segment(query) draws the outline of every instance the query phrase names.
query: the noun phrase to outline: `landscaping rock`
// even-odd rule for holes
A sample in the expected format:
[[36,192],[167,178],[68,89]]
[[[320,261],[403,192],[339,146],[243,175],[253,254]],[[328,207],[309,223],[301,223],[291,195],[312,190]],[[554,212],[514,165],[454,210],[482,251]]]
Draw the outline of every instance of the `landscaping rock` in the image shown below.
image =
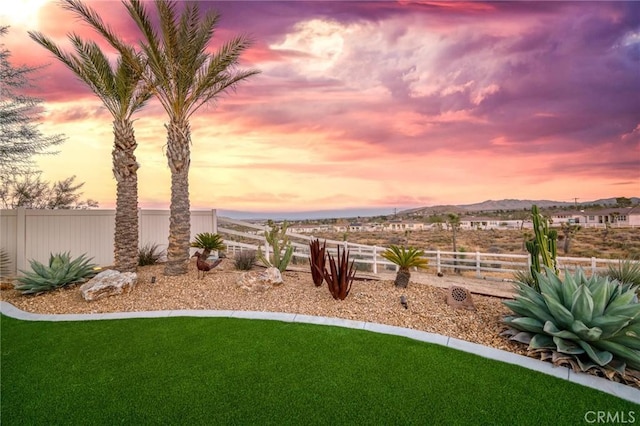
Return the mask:
[[264,271],[260,272],[256,271],[252,271],[241,274],[237,281],[237,285],[244,290],[262,292],[267,290],[272,287],[281,285],[283,282],[280,271],[276,268],[272,267],[273,268],[268,268]]
[[95,277],[80,287],[81,294],[85,300],[92,301],[107,297],[124,293],[129,291],[133,288],[137,281],[137,273],[129,272],[122,273],[114,270],[105,270],[96,275]]

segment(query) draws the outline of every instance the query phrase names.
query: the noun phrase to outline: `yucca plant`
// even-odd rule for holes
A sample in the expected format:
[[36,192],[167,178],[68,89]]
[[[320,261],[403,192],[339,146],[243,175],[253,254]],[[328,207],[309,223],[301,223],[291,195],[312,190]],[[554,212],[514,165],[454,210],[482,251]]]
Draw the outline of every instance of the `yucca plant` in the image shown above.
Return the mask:
[[146,244],[140,248],[138,252],[138,266],[142,266],[153,265],[157,264],[159,260],[163,257],[165,253],[164,250],[159,250],[159,246],[156,244]]
[[353,279],[355,278],[356,270],[353,260],[349,264],[349,251],[347,250],[340,251],[340,247],[338,246],[336,259],[333,258],[330,253],[327,253],[329,264],[329,270],[324,269],[324,278],[327,282],[328,288],[334,299],[339,300],[344,300],[348,295],[350,291]]
[[60,254],[51,254],[48,265],[46,266],[39,262],[34,260],[30,260],[30,264],[32,271],[19,271],[24,275],[18,278],[14,289],[22,292],[22,294],[36,294],[41,293],[72,284],[86,281],[97,274],[96,264],[90,263],[92,258],[87,259],[84,254],[72,261],[69,252]]
[[198,248],[203,249],[202,256],[205,259],[209,257],[211,251],[224,250],[226,247],[221,236],[217,234],[205,232],[197,234],[194,241],[190,243],[190,247]]
[[625,377],[625,368],[640,370],[640,304],[634,302],[635,288],[629,287],[625,290],[619,283],[597,275],[587,279],[580,268],[573,275],[565,270],[564,282],[549,268],[545,267],[545,272],[537,275],[540,293],[525,283],[516,283],[517,294],[515,300],[502,302],[517,315],[504,317],[502,321],[510,327],[504,334],[510,336],[512,340],[527,344],[531,354],[538,354],[543,359],[550,359],[557,364],[568,364],[576,371],[599,370],[609,378]]
[[8,253],[4,249],[0,249],[0,289],[8,289],[13,288],[12,284],[12,280],[11,273],[9,267],[10,263],[10,258]]
[[249,250],[245,251],[242,251],[234,256],[234,265],[237,270],[251,270],[255,264],[257,259],[256,258],[256,250]]
[[619,282],[624,285],[640,286],[640,262],[628,260],[620,260],[617,265],[609,265],[606,275],[611,279]]
[[422,257],[425,252],[413,247],[401,247],[394,245],[392,245],[380,255],[384,258],[397,265],[399,268],[396,275],[395,282],[395,286],[403,288],[407,288],[411,276],[410,272],[410,268],[414,267],[419,268],[425,268],[428,264],[428,260]]
[[321,247],[318,239],[309,242],[310,252],[309,263],[311,268],[311,272],[313,281],[315,286],[318,287],[322,285],[324,278],[324,273],[326,262],[326,240]]
[[518,282],[521,283],[525,284],[535,289],[537,288],[537,284],[534,277],[532,276],[531,271],[532,270],[517,270],[513,275],[513,279]]
[[6,251],[5,249],[0,249],[0,278],[4,278],[8,277],[9,273],[9,269],[10,259],[9,255]]

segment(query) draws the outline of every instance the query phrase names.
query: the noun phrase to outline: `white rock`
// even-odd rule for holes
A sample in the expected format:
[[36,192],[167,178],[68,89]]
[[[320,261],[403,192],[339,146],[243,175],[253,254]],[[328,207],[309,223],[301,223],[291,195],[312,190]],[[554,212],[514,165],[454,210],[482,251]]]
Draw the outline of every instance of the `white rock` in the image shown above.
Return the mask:
[[114,270],[105,270],[96,275],[95,277],[80,287],[81,294],[86,301],[94,301],[106,297],[124,293],[129,291],[133,288],[137,281],[137,274],[130,272],[126,272],[122,273]]
[[252,271],[244,273],[237,279],[237,285],[244,290],[262,292],[267,290],[274,286],[280,286],[283,282],[280,271],[276,268],[271,267],[262,272]]

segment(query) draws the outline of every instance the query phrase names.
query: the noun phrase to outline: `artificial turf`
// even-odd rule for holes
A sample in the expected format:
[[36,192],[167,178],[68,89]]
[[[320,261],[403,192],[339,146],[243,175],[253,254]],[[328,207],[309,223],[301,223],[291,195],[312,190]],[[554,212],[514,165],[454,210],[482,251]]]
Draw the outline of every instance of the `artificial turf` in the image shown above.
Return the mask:
[[1,316],[1,375],[0,422],[4,425],[183,424],[319,424],[538,425],[543,424],[566,425],[586,424],[586,412],[634,413],[640,418],[640,406],[598,391],[521,368],[446,348],[405,338],[343,328],[271,321],[218,318],[175,318],[72,322],[28,322]]

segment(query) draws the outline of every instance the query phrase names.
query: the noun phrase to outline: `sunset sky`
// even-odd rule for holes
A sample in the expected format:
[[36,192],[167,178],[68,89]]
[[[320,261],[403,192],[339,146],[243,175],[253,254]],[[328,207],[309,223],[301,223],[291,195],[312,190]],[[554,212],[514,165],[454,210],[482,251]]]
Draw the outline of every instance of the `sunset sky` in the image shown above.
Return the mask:
[[[202,9],[215,8],[223,14],[214,45],[242,32],[256,41],[242,59],[242,66],[263,72],[192,117],[191,207],[251,211],[293,211],[374,208],[384,211],[437,204],[464,204],[504,198],[566,200],[640,196],[640,2],[465,2],[443,3],[403,1],[223,2],[201,2]],[[39,72],[30,93],[43,99],[46,111],[41,129],[46,134],[62,133],[68,137],[59,154],[37,160],[48,181],[75,175],[85,183],[84,197],[96,199],[104,209],[115,205],[115,181],[111,173],[112,119],[95,96],[47,51],[28,38],[26,30],[37,30],[66,46],[66,33],[73,31],[99,42],[100,38],[51,0],[14,0],[0,5],[0,24],[12,26],[3,41],[15,65],[50,65]],[[169,208],[170,174],[163,151],[166,115],[156,101],[135,116],[139,173],[139,203],[142,208]],[[118,1],[88,1],[122,37],[134,43],[139,37],[123,6]]]

